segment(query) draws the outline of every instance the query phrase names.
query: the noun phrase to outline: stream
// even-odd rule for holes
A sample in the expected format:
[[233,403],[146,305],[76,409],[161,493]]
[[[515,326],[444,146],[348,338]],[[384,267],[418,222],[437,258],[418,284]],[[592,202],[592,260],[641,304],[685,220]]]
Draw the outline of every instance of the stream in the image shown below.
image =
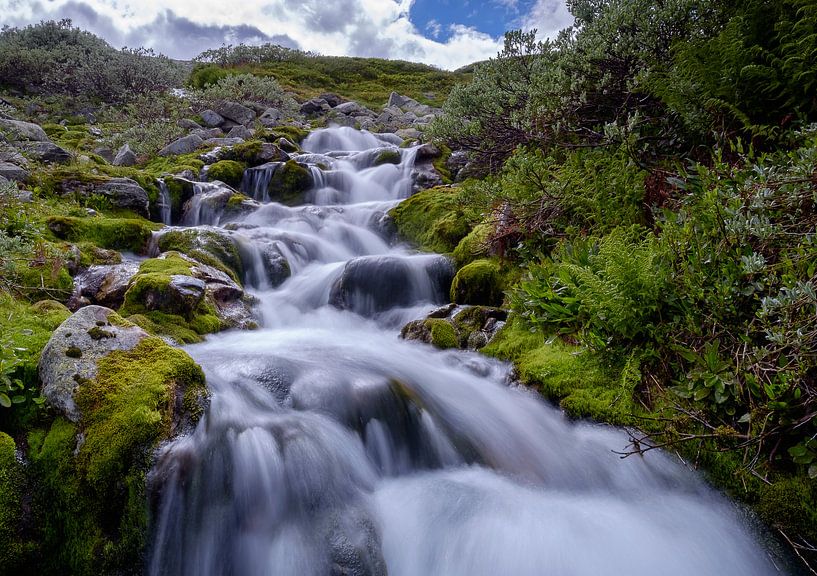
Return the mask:
[[[315,186],[304,206],[290,207],[271,202],[267,194],[270,173],[256,169],[245,174],[242,191],[264,205],[227,226],[249,246],[275,247],[289,264],[291,278],[273,288],[251,267],[246,283],[258,300],[261,329],[217,334],[185,349],[204,368],[212,395],[210,406],[194,431],[163,447],[150,477],[154,509],[148,573],[158,576],[330,576],[594,576],[752,576],[784,573],[748,514],[709,487],[674,457],[658,450],[622,460],[614,451],[627,447],[628,434],[612,427],[572,421],[530,391],[508,385],[510,365],[474,353],[441,350],[399,338],[400,327],[447,302],[447,285],[453,272],[447,259],[391,243],[382,232],[385,213],[410,194],[415,149],[398,149],[394,138],[337,127],[311,133],[296,159],[309,167]],[[194,203],[183,224],[224,226],[219,217]],[[400,152],[400,164],[374,165],[384,150]]]

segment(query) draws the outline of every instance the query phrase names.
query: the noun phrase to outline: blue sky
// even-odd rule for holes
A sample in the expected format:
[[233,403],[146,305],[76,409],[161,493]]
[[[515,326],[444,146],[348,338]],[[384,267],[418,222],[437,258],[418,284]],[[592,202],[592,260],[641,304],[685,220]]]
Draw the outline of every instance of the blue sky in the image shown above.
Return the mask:
[[486,1],[472,0],[415,0],[410,10],[410,19],[424,36],[430,39],[445,42],[449,40],[453,33],[452,25],[463,25],[474,28],[493,37],[501,37],[507,30],[520,27],[526,15],[530,13],[535,4],[535,0],[490,0]]
[[453,69],[495,56],[502,47],[504,31],[515,28],[538,29],[540,37],[552,37],[573,21],[563,0],[193,0],[0,0],[0,24],[20,26],[48,19],[71,18],[75,25],[99,35],[116,47],[148,47],[175,58],[189,59],[205,50],[227,44],[257,44],[269,42],[323,54],[389,58],[421,62],[447,69]]

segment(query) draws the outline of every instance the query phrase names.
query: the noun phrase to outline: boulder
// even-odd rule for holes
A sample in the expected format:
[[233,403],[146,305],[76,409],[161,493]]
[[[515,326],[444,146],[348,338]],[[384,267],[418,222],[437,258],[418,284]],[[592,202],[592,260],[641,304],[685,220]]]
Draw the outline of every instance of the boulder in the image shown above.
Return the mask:
[[234,102],[223,102],[217,107],[216,112],[226,120],[234,122],[239,125],[249,125],[256,117],[256,113],[251,109],[241,104]]
[[26,180],[29,176],[29,172],[20,166],[6,162],[0,162],[0,178],[21,182]]
[[93,153],[102,158],[108,163],[112,163],[115,158],[115,152],[110,148],[106,146],[101,146],[94,148]]
[[224,121],[226,119],[216,112],[208,109],[200,113],[204,126],[212,128],[220,126]]
[[401,138],[405,140],[419,140],[422,136],[422,132],[415,128],[403,128],[396,131],[395,134]]
[[74,280],[74,292],[68,302],[69,309],[74,310],[88,304],[95,304],[115,309],[120,307],[123,303],[125,294],[131,280],[139,270],[139,263],[131,261],[112,265],[92,265],[85,271],[76,276]]
[[131,179],[127,178],[115,178],[106,182],[95,188],[95,192],[100,193],[108,197],[112,204],[117,207],[131,210],[145,218],[149,218],[149,201],[147,193],[138,183]]
[[451,301],[461,304],[467,304],[493,306],[501,306],[504,298],[505,282],[499,263],[495,260],[489,259],[478,259],[464,266],[458,271],[451,285],[450,295]]
[[339,278],[335,281],[330,292],[329,303],[336,308],[350,310],[367,316],[388,310],[396,306],[403,307],[423,302],[442,302],[446,300],[448,290],[453,274],[453,267],[446,257],[438,255],[422,255],[410,257],[390,256],[371,256],[356,258],[348,262]]
[[340,113],[350,116],[357,117],[355,116],[374,117],[375,113],[354,101],[350,101],[339,105],[334,108],[334,111]]
[[227,135],[228,138],[239,138],[244,140],[248,140],[253,138],[253,133],[250,129],[245,126],[241,125],[242,126],[237,126],[231,129]]
[[159,151],[159,156],[166,156],[188,154],[193,152],[203,144],[204,140],[198,135],[192,134],[178,139]]
[[113,351],[130,351],[149,335],[141,328],[123,323],[113,310],[99,306],[87,306],[79,310],[58,327],[42,352],[38,368],[43,393],[48,404],[74,423],[79,422],[80,416],[74,397],[79,386],[97,376],[97,363]]
[[118,151],[113,161],[113,165],[118,166],[129,167],[134,166],[137,162],[136,154],[130,149],[129,144],[125,143]]
[[11,141],[29,141],[50,142],[49,137],[39,125],[21,121],[5,119],[0,119],[0,132],[4,133]]
[[72,158],[70,153],[59,146],[50,142],[35,141],[24,144],[22,147],[29,157],[36,161],[49,164],[65,164],[70,162]]
[[178,121],[177,124],[180,128],[190,131],[199,129],[203,129],[201,125],[191,119],[183,118]]
[[214,146],[225,147],[234,146],[243,143],[244,139],[240,138],[230,137],[223,138],[210,138],[202,142],[202,146]]
[[[28,160],[23,155],[19,150],[11,146],[0,146],[0,162],[5,162],[13,164],[23,168],[27,168],[29,164]],[[0,138],[0,142],[2,142],[1,136]]]
[[330,107],[334,108],[340,105],[345,102],[344,98],[336,94],[332,93],[325,93],[318,96],[318,99],[324,100],[328,103]]
[[452,304],[431,312],[425,319],[411,321],[402,328],[400,336],[404,339],[424,342],[443,349],[452,348],[478,350],[490,343],[507,321],[507,311],[497,308],[481,306],[457,306]]
[[327,101],[319,98],[315,98],[307,101],[300,106],[300,112],[307,116],[318,116],[330,110],[331,108]]
[[438,147],[431,143],[427,143],[417,147],[415,159],[421,161],[433,160],[438,158],[442,156],[442,153]]
[[267,108],[260,117],[259,120],[262,125],[270,128],[279,126],[284,119],[283,113],[279,110],[275,108]]
[[225,136],[224,131],[219,127],[206,129],[200,128],[192,131],[191,133],[199,136],[205,140],[212,138],[220,138]]
[[416,163],[412,170],[411,176],[412,180],[412,186],[413,192],[416,192],[440,186],[444,183],[442,177],[431,162],[426,161],[424,162]]

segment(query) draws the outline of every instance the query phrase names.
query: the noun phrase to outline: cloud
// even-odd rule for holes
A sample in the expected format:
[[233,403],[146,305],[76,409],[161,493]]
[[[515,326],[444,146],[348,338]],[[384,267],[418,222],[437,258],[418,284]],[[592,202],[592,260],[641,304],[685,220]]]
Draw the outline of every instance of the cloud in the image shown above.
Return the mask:
[[555,37],[559,31],[573,24],[574,19],[563,0],[537,0],[531,10],[520,22],[521,28],[528,30],[536,29],[538,38],[542,39]]
[[[409,16],[414,0],[225,0],[199,0],[194,5],[188,0],[50,0],[46,1],[0,0],[0,13],[5,23],[18,26],[46,19],[71,18],[76,25],[100,35],[115,46],[146,46],[175,58],[190,58],[204,50],[226,44],[271,42],[329,55],[371,56],[419,61],[450,69],[495,56],[502,46],[502,39],[490,36],[472,27],[456,24],[449,27],[450,36],[441,42],[434,26],[429,29],[431,38],[425,37],[410,20]],[[522,22],[527,28],[545,19],[545,25],[534,26],[546,32],[563,22],[566,11],[561,0],[538,0],[532,12]],[[510,8],[518,5],[516,0],[495,0]]]
[[426,29],[433,38],[439,38],[442,31],[442,26],[437,20],[433,19],[426,24]]

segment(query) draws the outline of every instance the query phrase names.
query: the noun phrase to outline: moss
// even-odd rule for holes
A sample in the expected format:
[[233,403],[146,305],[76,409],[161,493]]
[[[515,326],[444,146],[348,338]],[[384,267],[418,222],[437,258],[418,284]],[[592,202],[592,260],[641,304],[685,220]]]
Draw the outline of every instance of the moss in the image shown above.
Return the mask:
[[152,232],[161,226],[139,219],[125,219],[119,218],[52,216],[47,219],[48,227],[57,238],[74,242],[83,242],[92,244],[99,247],[133,251],[138,253],[143,251],[151,238]]
[[470,227],[460,207],[460,200],[457,188],[439,187],[420,192],[401,203],[390,212],[399,233],[402,238],[417,245],[421,250],[443,253],[450,253],[470,231]]
[[424,322],[430,330],[431,338],[431,342],[436,348],[444,349],[457,348],[459,345],[459,339],[457,333],[451,323],[443,319],[429,319]]
[[65,354],[67,357],[74,358],[81,358],[82,356],[82,352],[79,348],[75,346],[72,346],[67,349],[66,348]]
[[301,143],[309,134],[309,130],[299,128],[295,126],[279,126],[268,131],[270,141],[275,141],[281,138],[284,138],[296,145]]
[[53,251],[49,252],[45,251],[37,259],[30,261],[28,265],[23,267],[16,267],[16,283],[21,287],[21,291],[31,300],[37,300],[43,298],[58,298],[66,301],[73,291],[73,281],[61,258]]
[[141,314],[134,314],[127,317],[127,320],[141,327],[150,334],[169,338],[179,344],[187,344],[201,342],[203,339],[201,335],[190,327],[186,319],[180,316],[169,314],[159,311],[152,311]]
[[453,256],[457,266],[462,267],[472,262],[476,259],[487,257],[489,254],[489,248],[488,241],[492,228],[490,224],[482,223],[474,227],[459,243],[453,251]]
[[440,156],[433,160],[432,164],[437,172],[439,173],[442,178],[444,184],[451,184],[453,181],[450,171],[447,166],[447,163],[452,153],[451,149],[444,144],[439,146],[441,154]]
[[312,187],[313,181],[309,171],[295,161],[291,160],[283,164],[273,175],[269,184],[269,193],[272,200],[280,202],[287,205],[295,205],[303,203],[304,199],[304,193]]
[[199,229],[189,229],[187,230],[172,230],[161,235],[158,241],[159,248],[164,252],[175,251],[185,254],[204,264],[212,266],[223,271],[232,277],[234,281],[240,283],[240,279],[243,275],[243,265],[236,245],[229,236],[211,231]]
[[177,156],[157,157],[153,158],[143,167],[143,171],[152,176],[157,178],[168,175],[179,174],[189,170],[197,177],[205,164],[199,157],[198,153],[189,154]]
[[[251,140],[246,142],[235,145],[228,150],[225,155],[226,160],[251,166],[256,166],[265,162],[261,158],[263,142],[259,140]],[[212,176],[212,172],[208,172],[211,174],[211,179],[217,179]],[[210,171],[213,171],[211,166]]]
[[624,377],[621,368],[602,365],[598,359],[579,348],[564,343],[558,340],[546,341],[541,333],[531,332],[518,317],[513,317],[482,352],[487,355],[513,362],[523,384],[537,388],[546,397],[557,402],[572,417],[589,417],[599,421],[622,425],[636,424],[636,415],[642,413],[633,400],[634,381]]
[[817,482],[803,477],[780,479],[769,485],[764,484],[760,490],[757,510],[763,520],[769,524],[783,530],[788,534],[804,536],[808,541],[814,541],[817,536]]
[[401,155],[399,151],[389,149],[381,151],[374,161],[373,166],[379,166],[383,164],[400,164],[401,160]]
[[218,180],[234,187],[240,187],[246,165],[240,162],[229,160],[222,160],[211,165],[207,172],[207,176],[210,181]]
[[[49,432],[35,431],[28,435],[32,467],[41,487],[38,509],[43,528],[43,573],[86,575],[105,573],[137,573],[143,557],[147,527],[147,499],[145,491],[145,476],[150,464],[150,454],[157,444],[170,436],[175,424],[198,419],[205,392],[203,372],[185,352],[168,346],[160,339],[151,337],[141,341],[132,351],[115,351],[99,361],[96,379],[82,382],[75,399],[83,417],[78,426],[60,418],[54,421]],[[77,434],[81,430],[84,441],[77,443]]]
[[20,531],[23,516],[24,476],[23,466],[16,459],[16,446],[14,440],[5,433],[0,432],[0,567],[9,573],[22,571],[28,561],[26,554],[30,551],[31,545],[23,542]]
[[80,251],[80,262],[81,266],[86,267],[93,265],[109,265],[121,263],[122,259],[121,254],[114,250],[108,250],[97,246],[88,242],[80,242],[75,245]]
[[504,298],[504,279],[501,272],[499,263],[493,260],[483,259],[474,261],[460,269],[455,276],[451,286],[450,293],[451,300],[459,304],[466,304],[496,306],[501,306]]

